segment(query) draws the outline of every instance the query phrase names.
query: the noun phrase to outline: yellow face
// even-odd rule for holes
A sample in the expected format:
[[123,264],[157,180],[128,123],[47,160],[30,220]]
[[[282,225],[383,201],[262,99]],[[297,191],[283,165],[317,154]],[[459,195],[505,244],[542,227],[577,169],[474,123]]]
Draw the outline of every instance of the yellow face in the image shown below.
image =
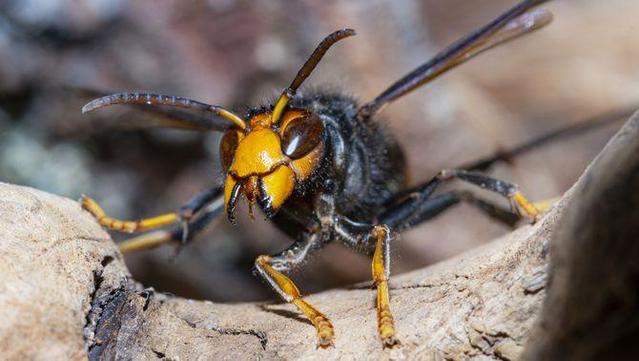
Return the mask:
[[252,213],[252,207],[256,202],[268,217],[272,216],[294,192],[296,184],[308,179],[319,163],[323,145],[322,139],[323,125],[319,117],[301,110],[290,110],[283,114],[279,127],[271,127],[271,113],[259,114],[250,119],[250,125],[246,130],[232,129],[225,133],[220,146],[222,162],[227,174],[224,187],[225,205],[227,213],[232,222],[237,201],[241,195],[245,195]]

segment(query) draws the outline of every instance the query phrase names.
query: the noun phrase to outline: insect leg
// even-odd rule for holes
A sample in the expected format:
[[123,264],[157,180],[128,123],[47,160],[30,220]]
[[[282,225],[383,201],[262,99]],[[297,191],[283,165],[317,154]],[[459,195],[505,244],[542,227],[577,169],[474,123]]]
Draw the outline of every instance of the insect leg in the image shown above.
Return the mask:
[[214,199],[222,192],[221,188],[216,187],[198,194],[190,200],[176,212],[168,213],[153,217],[134,221],[119,220],[108,216],[95,200],[83,195],[81,199],[81,204],[83,208],[91,213],[98,221],[103,226],[112,230],[130,233],[139,232],[156,228],[175,223],[179,221],[187,221],[192,215]]
[[447,181],[457,179],[473,184],[485,189],[499,194],[507,198],[510,202],[513,209],[517,211],[521,215],[527,217],[535,222],[540,216],[540,211],[519,191],[517,186],[511,183],[490,177],[482,173],[457,169],[442,170],[438,175],[437,178]]
[[221,214],[224,208],[223,198],[220,195],[216,200],[212,201],[204,210],[188,221],[186,226],[177,227],[173,230],[160,230],[147,233],[126,240],[118,244],[119,248],[122,253],[127,253],[155,248],[165,243],[174,242],[178,243],[182,246],[194,239],[201,231]]
[[256,269],[262,278],[264,278],[275,291],[287,302],[292,303],[310,320],[316,329],[317,333],[319,347],[327,347],[333,345],[334,333],[334,329],[329,319],[321,312],[309,303],[303,299],[296,285],[283,273],[290,270],[295,266],[301,264],[310,250],[316,246],[317,242],[317,236],[311,236],[306,241],[297,242],[292,246],[280,254],[275,256],[271,256],[263,255],[258,257],[255,262]]
[[87,196],[83,195],[81,201],[82,207],[93,215],[101,225],[109,229],[130,233],[156,228],[177,222],[179,218],[178,214],[174,212],[135,221],[129,221],[116,219],[106,215],[105,211],[101,208],[97,202]]
[[377,290],[377,301],[376,301],[378,321],[378,332],[384,347],[391,347],[399,343],[395,336],[395,331],[394,320],[390,308],[390,302],[388,282],[390,275],[390,231],[388,227],[379,225],[372,228],[371,234],[375,241],[375,249],[372,262],[372,277]]
[[[335,236],[339,238],[341,242],[350,247],[371,255],[372,253],[372,278],[377,290],[377,299],[376,304],[378,320],[378,333],[382,342],[385,347],[391,347],[399,343],[395,336],[395,331],[394,320],[390,308],[389,288],[388,283],[390,275],[390,241],[392,240],[390,228],[384,224],[373,224],[356,222],[343,215],[336,214],[332,217],[336,220],[332,225]],[[370,246],[374,246],[373,250]]]
[[475,207],[491,218],[508,226],[512,227],[522,218],[518,213],[478,197],[470,191],[453,191],[444,193],[431,197],[427,190],[425,194],[416,189],[396,203],[380,216],[380,222],[388,225],[397,231],[401,231],[433,218],[461,202],[465,202]]
[[[394,320],[390,308],[390,301],[388,283],[390,272],[390,229],[385,225],[358,222],[336,212],[334,201],[334,194],[324,194],[316,199],[315,208],[318,213],[317,215],[324,229],[329,228],[331,232],[331,239],[337,238],[346,245],[367,254],[372,255],[372,277],[377,290],[377,300],[378,332],[384,347],[391,347],[398,343],[395,334]],[[373,252],[370,251],[373,240],[375,246]]]
[[[398,196],[376,220],[374,224],[357,222],[336,213],[331,217],[334,234],[346,245],[372,254],[372,276],[377,289],[378,333],[385,347],[396,345],[394,320],[390,308],[390,300],[388,286],[390,271],[390,252],[391,230],[398,231],[433,217],[461,201],[467,201],[479,208],[490,216],[508,224],[515,222],[523,215],[535,219],[540,212],[520,193],[515,185],[479,173],[462,170],[444,170],[428,182]],[[505,209],[476,197],[472,193],[460,191],[446,193],[431,197],[437,188],[443,183],[453,179],[459,179],[500,194],[510,200],[517,213]]]
[[[540,212],[535,205],[526,199],[514,184],[492,178],[482,173],[453,169],[443,171],[428,182],[401,195],[388,206],[386,210],[378,218],[380,222],[399,230],[404,229],[423,221],[430,219],[461,200],[467,201],[479,208],[490,216],[509,224],[516,221],[515,217],[520,215],[535,220],[539,217]],[[497,193],[509,199],[514,212],[509,212],[500,207],[470,195],[468,192],[459,192],[455,194],[446,193],[436,197],[430,198],[434,191],[444,182],[453,179],[459,179]]]
[[118,243],[118,248],[122,254],[152,249],[160,246],[171,241],[172,241],[171,235],[171,231],[161,230],[149,232],[126,240],[122,242]]

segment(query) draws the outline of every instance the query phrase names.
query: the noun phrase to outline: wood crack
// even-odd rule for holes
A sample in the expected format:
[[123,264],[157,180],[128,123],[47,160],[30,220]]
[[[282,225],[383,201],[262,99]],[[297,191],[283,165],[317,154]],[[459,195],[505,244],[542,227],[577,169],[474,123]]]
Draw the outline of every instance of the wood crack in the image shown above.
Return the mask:
[[250,329],[231,328],[215,327],[216,326],[208,327],[200,327],[195,323],[186,319],[180,318],[191,327],[195,329],[204,329],[216,331],[220,334],[225,335],[249,335],[253,336],[257,338],[263,350],[265,350],[268,342],[268,337],[266,332],[258,330]]

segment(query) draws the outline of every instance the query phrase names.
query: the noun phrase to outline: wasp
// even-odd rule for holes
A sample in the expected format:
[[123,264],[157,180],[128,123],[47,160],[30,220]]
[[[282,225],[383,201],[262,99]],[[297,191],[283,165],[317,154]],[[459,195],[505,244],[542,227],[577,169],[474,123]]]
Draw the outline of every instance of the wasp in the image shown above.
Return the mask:
[[[256,207],[294,241],[288,248],[276,255],[260,255],[255,262],[257,273],[287,302],[294,304],[315,327],[319,347],[333,346],[335,331],[328,317],[304,299],[297,287],[286,273],[304,262],[306,257],[331,242],[338,242],[372,256],[372,277],[377,295],[376,308],[380,341],[385,348],[399,344],[389,296],[390,248],[398,233],[433,218],[459,202],[469,202],[493,218],[508,224],[524,218],[534,221],[541,211],[523,195],[514,184],[490,177],[478,171],[481,162],[462,169],[443,170],[421,185],[409,188],[405,184],[405,165],[401,146],[381,125],[378,113],[387,105],[484,51],[550,24],[552,13],[535,7],[548,0],[523,0],[491,22],[462,38],[394,83],[374,99],[361,105],[351,98],[338,93],[321,91],[298,93],[300,87],[330,48],[338,42],[356,34],[352,29],[337,30],[323,39],[300,69],[292,82],[272,104],[256,107],[241,115],[221,107],[181,97],[137,92],[111,94],[95,99],[81,108],[84,113],[117,104],[164,107],[167,111],[161,126],[223,132],[219,150],[225,177],[224,184],[198,194],[174,212],[135,221],[113,219],[91,198],[83,196],[80,203],[105,227],[114,231],[133,232],[156,230],[120,243],[123,252],[145,249],[169,242],[185,243],[191,240],[211,221],[224,213],[230,222],[234,224],[237,205],[242,197],[248,203],[250,215]],[[435,194],[439,186],[452,180],[461,180],[500,195],[510,202],[510,209],[482,199],[468,191],[451,191]],[[167,225],[176,225],[174,229],[154,230]]]

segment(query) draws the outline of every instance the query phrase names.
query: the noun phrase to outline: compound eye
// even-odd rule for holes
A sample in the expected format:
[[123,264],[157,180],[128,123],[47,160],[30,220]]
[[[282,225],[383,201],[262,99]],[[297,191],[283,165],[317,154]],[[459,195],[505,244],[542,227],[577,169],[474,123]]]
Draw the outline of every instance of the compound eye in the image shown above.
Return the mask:
[[292,121],[286,128],[282,136],[282,151],[291,158],[296,159],[303,157],[316,148],[321,140],[322,133],[324,128],[321,119],[316,115],[310,114]]
[[236,130],[230,130],[224,134],[221,140],[220,146],[220,150],[221,162],[224,170],[228,171],[233,161],[234,157],[239,141],[239,136]]

